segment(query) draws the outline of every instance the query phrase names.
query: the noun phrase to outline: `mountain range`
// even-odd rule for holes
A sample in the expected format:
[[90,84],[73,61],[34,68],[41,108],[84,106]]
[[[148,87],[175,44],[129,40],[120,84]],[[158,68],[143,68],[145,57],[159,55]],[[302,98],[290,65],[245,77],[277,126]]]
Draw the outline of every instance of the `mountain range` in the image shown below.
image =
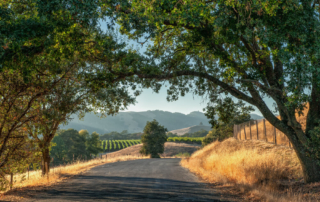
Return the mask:
[[[202,112],[196,111],[187,114],[156,110],[152,111],[148,111],[140,112],[121,112],[114,116],[108,116],[104,118],[100,118],[101,114],[87,113],[83,119],[84,120],[79,120],[78,115],[72,115],[72,120],[66,125],[61,125],[60,128],[63,129],[67,129],[72,128],[78,130],[85,129],[91,133],[95,131],[100,134],[108,133],[114,131],[120,132],[126,130],[130,133],[142,132],[148,120],[149,121],[156,120],[162,125],[166,127],[168,131],[180,129],[185,128],[196,125],[200,125],[201,122],[205,126],[210,126],[209,121],[206,116]],[[255,114],[251,114],[252,119],[262,119],[263,117]]]

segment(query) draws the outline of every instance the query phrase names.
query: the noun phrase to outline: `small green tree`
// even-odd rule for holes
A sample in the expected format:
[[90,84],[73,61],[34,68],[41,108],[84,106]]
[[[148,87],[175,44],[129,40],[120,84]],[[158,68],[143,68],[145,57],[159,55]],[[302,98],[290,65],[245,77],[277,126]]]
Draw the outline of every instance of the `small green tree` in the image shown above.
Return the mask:
[[[206,136],[202,141],[202,145],[204,146],[214,141],[222,141],[227,138],[232,137],[233,133],[233,125],[243,123],[251,120],[250,113],[254,109],[250,106],[246,106],[242,101],[236,103],[229,97],[227,97],[223,100],[219,100],[218,105],[214,107],[212,106],[208,106],[205,114],[209,120],[209,122],[212,126],[212,129]],[[218,115],[219,119],[216,119],[215,115]]]
[[164,144],[167,140],[167,136],[166,135],[167,129],[160,125],[159,124],[156,120],[151,121],[153,122],[147,122],[147,123],[144,129],[144,133],[141,138],[141,141],[143,145],[140,151],[141,154],[147,155],[151,154],[151,158],[160,158],[159,154],[160,154],[164,152]]
[[97,132],[93,132],[86,140],[86,149],[87,153],[90,157],[92,155],[96,156],[101,152],[103,152],[102,148],[101,150],[101,145],[100,145],[101,143],[99,138],[99,134]]

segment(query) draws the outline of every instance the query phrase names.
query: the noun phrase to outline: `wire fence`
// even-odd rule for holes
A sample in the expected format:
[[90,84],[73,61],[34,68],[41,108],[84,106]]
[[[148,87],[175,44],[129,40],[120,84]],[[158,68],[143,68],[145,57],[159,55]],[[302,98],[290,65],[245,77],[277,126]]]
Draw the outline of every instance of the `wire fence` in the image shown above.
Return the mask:
[[277,145],[282,145],[287,146],[291,148],[292,147],[290,142],[286,135],[277,129],[267,121],[265,119],[261,119],[259,120],[253,120],[243,123],[236,125],[235,123],[234,128],[234,138],[241,140],[245,140],[249,139],[256,140],[260,140],[276,144]]

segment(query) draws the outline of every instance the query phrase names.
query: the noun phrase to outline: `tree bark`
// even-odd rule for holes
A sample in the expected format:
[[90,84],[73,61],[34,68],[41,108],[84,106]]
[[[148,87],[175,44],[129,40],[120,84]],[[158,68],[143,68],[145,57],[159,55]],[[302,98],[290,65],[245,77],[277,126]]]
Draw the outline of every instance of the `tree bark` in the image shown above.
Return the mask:
[[[43,165],[46,165],[47,162],[48,168],[48,173],[50,170],[50,163],[51,159],[49,153],[49,148],[47,148],[42,151]],[[46,167],[44,166],[42,166],[42,174],[43,176],[47,174]]]
[[293,141],[292,145],[300,161],[301,166],[303,171],[304,181],[307,183],[319,182],[320,180],[320,166],[318,163],[317,159],[311,158],[313,157],[308,157],[305,152],[302,152],[305,150],[303,144],[296,140],[294,141]]

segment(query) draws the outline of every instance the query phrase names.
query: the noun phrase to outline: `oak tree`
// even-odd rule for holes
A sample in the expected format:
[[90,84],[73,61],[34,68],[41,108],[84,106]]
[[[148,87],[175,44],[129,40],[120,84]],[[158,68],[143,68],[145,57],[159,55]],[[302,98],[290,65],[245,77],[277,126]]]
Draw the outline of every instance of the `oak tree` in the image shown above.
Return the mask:
[[[249,104],[256,107],[269,122],[288,137],[301,163],[306,183],[320,181],[320,138],[319,134],[320,120],[320,41],[319,34],[320,30],[319,5],[318,1],[311,0],[255,1],[230,1],[222,0],[212,1],[196,0],[192,1],[182,0],[161,0],[157,1],[147,0],[142,1],[132,0],[107,0],[102,8],[115,22],[119,23],[121,32],[143,44],[148,40],[152,42],[146,54],[155,59],[154,66],[137,67],[123,71],[122,79],[133,79],[157,90],[162,86],[159,81],[168,80],[171,84],[168,97],[174,100],[190,91],[201,96],[205,95],[209,96],[211,102],[222,98],[218,95],[223,93],[244,101]],[[296,113],[300,114],[305,107],[309,102],[309,111],[305,128],[297,120]],[[274,103],[274,107],[267,105],[265,98],[270,98]],[[278,119],[274,110],[281,115]],[[106,71],[105,75],[111,75]]]

